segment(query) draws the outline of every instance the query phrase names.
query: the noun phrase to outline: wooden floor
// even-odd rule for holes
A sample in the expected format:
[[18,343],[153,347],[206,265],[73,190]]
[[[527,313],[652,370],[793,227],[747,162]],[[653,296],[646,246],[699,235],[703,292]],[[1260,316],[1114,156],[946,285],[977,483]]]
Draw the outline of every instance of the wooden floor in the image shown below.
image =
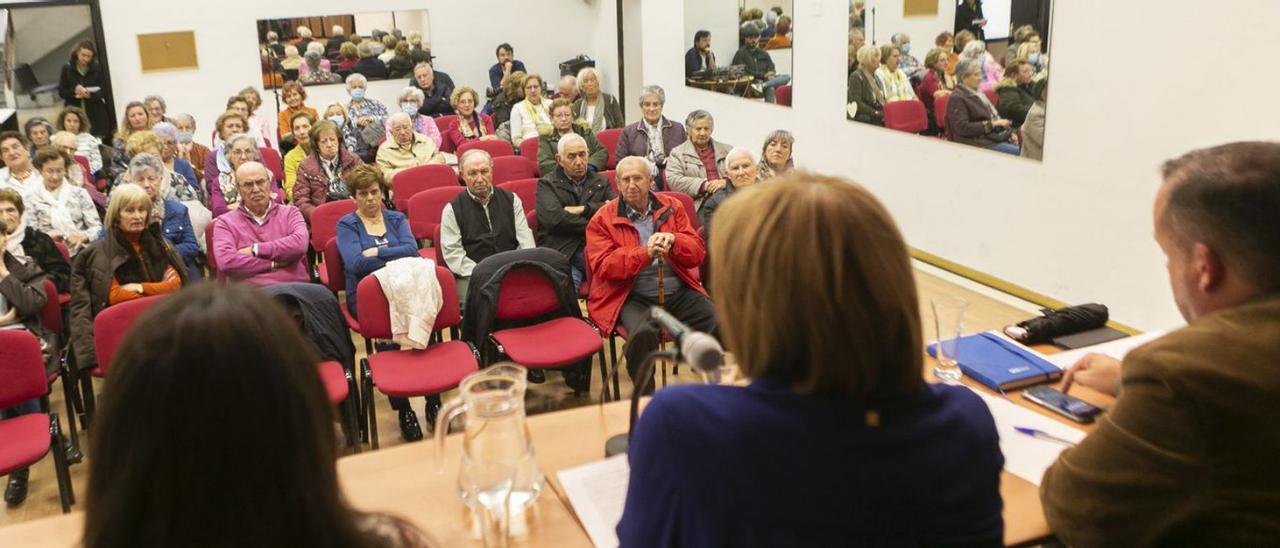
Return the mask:
[[[1033,315],[1027,311],[933,275],[917,271],[916,277],[921,301],[921,317],[925,319],[924,334],[926,339],[934,338],[928,301],[932,297],[951,295],[964,297],[971,303],[966,320],[966,332],[989,329],[1018,322]],[[47,457],[31,468],[28,499],[15,509],[0,504],[0,526],[60,514],[59,496],[52,458]],[[600,393],[599,365],[593,360],[591,394],[576,398],[557,372],[548,372],[546,383],[530,385],[526,402],[528,414],[543,413],[585,405],[599,401]],[[405,443],[399,436],[398,418],[383,395],[377,394],[376,399],[380,447],[387,448]],[[85,458],[83,462],[71,467],[71,477],[79,503],[83,501],[87,476],[87,465],[92,453],[91,438],[81,431],[81,443]],[[63,416],[65,433],[65,409],[59,385],[53,389],[52,410]],[[670,383],[696,382],[700,380],[687,368],[681,368],[679,376],[668,376]],[[415,397],[411,402],[420,419],[423,420],[423,400]],[[625,372],[622,376],[622,395],[630,395],[631,387]],[[355,341],[359,359],[364,356],[363,343],[357,335]],[[430,435],[430,428],[423,423],[424,432]],[[621,341],[617,346],[621,354]]]

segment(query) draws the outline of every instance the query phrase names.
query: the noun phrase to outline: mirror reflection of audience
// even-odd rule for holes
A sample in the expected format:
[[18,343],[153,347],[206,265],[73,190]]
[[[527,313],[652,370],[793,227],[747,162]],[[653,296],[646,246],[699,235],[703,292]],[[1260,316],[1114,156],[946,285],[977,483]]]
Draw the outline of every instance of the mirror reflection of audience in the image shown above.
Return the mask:
[[34,167],[40,171],[41,180],[29,186],[24,194],[30,225],[44,232],[56,241],[65,245],[74,257],[100,236],[102,226],[97,209],[88,193],[83,187],[69,184],[66,175],[69,167],[80,169],[67,153],[55,147],[44,147],[36,156],[33,162]]
[[898,47],[886,44],[880,47],[881,57],[881,63],[875,74],[883,91],[885,102],[912,100],[916,98],[910,79],[900,66],[902,55]]
[[586,67],[579,71],[577,78],[581,95],[573,104],[573,112],[575,117],[584,120],[589,123],[591,130],[597,133],[606,129],[622,128],[625,124],[623,114],[618,99],[614,96],[601,90],[602,81],[600,71],[593,67]]
[[264,47],[273,54],[276,58],[284,57],[287,47],[279,42],[279,34],[275,31],[267,31],[265,35],[266,42]]
[[387,77],[392,79],[409,77],[413,73],[415,64],[411,56],[411,49],[407,41],[400,41],[395,44],[393,51],[393,56],[386,62],[387,72]]
[[885,125],[883,108],[886,101],[885,93],[879,80],[875,75],[880,66],[882,54],[879,47],[872,45],[865,45],[857,52],[858,67],[848,78],[847,98],[848,109],[855,111],[849,114],[851,119],[858,122],[881,126]]
[[78,142],[77,137],[68,132],[60,131],[51,136],[51,146],[60,149],[73,159],[72,165],[67,167],[67,181],[74,186],[85,188],[98,207],[105,207],[105,201],[101,200],[102,196],[93,185],[86,186],[86,181],[91,179],[91,174],[86,172],[81,164],[75,160]]
[[467,188],[443,208],[441,219],[441,249],[446,265],[456,277],[460,302],[464,308],[470,277],[477,263],[499,252],[536,247],[534,236],[528,225],[520,197],[507,190],[492,185],[493,165],[491,155],[480,149],[472,149],[463,154],[459,163],[459,179]]
[[472,88],[466,85],[455,88],[450,98],[452,109],[457,116],[443,136],[442,152],[454,153],[461,144],[472,141],[481,140],[494,140],[499,138],[494,131],[494,120],[491,116],[477,112],[478,100],[478,93]]
[[899,70],[903,71],[912,82],[918,81],[925,69],[921,64],[919,60],[910,54],[911,48],[911,39],[909,35],[905,33],[895,33],[891,38],[891,45],[897,47],[899,51],[900,57],[898,65]]
[[149,123],[153,125],[163,122],[167,122],[172,123],[172,120],[166,116],[167,110],[167,104],[163,97],[158,95],[148,95],[143,100],[147,113]]
[[792,31],[792,21],[790,17],[783,15],[778,18],[772,35],[765,44],[764,49],[770,50],[775,49],[784,49],[792,47],[791,33]]
[[285,82],[281,92],[281,96],[286,107],[280,111],[278,117],[279,139],[283,142],[288,141],[292,132],[291,121],[296,113],[303,112],[308,113],[313,119],[319,116],[315,109],[305,104],[307,94],[302,84],[296,81]]
[[[159,155],[167,172],[166,177],[170,179],[169,185],[174,193],[173,199],[181,201],[189,201],[204,202],[204,195],[199,180],[195,173],[194,166],[177,156],[178,142],[179,133],[175,125],[169,122],[161,122],[152,127],[152,132],[156,137],[159,150]],[[177,178],[167,177],[172,174],[180,176],[181,182],[186,184],[181,186]]]
[[489,70],[489,78],[491,89],[498,89],[506,77],[516,72],[528,72],[523,62],[519,60],[514,59],[514,51],[512,46],[507,43],[503,43],[496,47],[495,54],[498,62],[491,66]]
[[347,42],[341,45],[337,66],[333,70],[340,75],[344,73],[349,75],[352,71],[354,67],[360,60],[359,50],[355,44]]
[[608,153],[602,146],[585,120],[575,119],[572,103],[563,97],[553,100],[550,108],[552,124],[551,131],[539,136],[539,146],[536,160],[541,173],[552,173],[558,165],[557,157],[558,145],[562,137],[571,133],[581,136],[587,144],[589,152],[588,165],[592,171],[604,171],[608,160]]
[[240,198],[241,206],[221,217],[215,225],[213,237],[213,251],[219,272],[234,281],[240,281],[258,285],[269,285],[281,283],[304,283],[309,281],[306,263],[309,235],[305,219],[297,207],[274,203],[273,198],[271,173],[264,165],[256,161],[247,161],[237,168],[235,180]]
[[366,76],[354,71],[346,80],[346,88],[351,99],[347,108],[347,115],[352,126],[352,131],[357,137],[352,152],[363,158],[372,157],[374,149],[384,136],[384,125],[389,112],[385,105],[378,101],[367,97],[367,91],[368,81]]
[[[442,135],[432,116],[420,114],[425,96],[421,89],[412,86],[408,86],[402,89],[398,97],[399,112],[406,114],[411,120],[414,131],[427,137],[439,147],[443,143]],[[385,126],[386,130],[385,139],[391,139],[391,123],[389,118]]]
[[91,172],[96,174],[104,167],[100,149],[102,142],[90,132],[92,125],[83,110],[73,106],[68,106],[58,115],[56,127],[61,131],[66,131],[76,136],[78,141],[77,155],[82,156],[89,162]]
[[694,45],[686,52],[685,61],[685,77],[690,78],[696,73],[713,70],[716,66],[714,53],[711,49],[711,33],[706,30],[697,30],[694,36]]
[[62,66],[58,87],[58,94],[67,106],[74,106],[85,112],[97,137],[104,140],[109,137],[110,117],[106,102],[108,81],[99,65],[96,46],[92,41],[83,40],[73,48],[68,63]]
[[527,74],[519,70],[504,77],[501,83],[501,88],[493,98],[484,106],[484,111],[492,116],[493,122],[496,128],[507,127],[505,139],[510,140],[509,122],[512,110],[524,99],[523,85]]
[[201,269],[198,263],[201,252],[187,207],[178,201],[162,198],[159,190],[165,183],[166,170],[160,158],[150,153],[139,153],[132,159],[128,175],[129,181],[143,189],[146,193],[152,205],[149,223],[156,223],[160,225],[160,232],[182,259],[186,266],[189,280],[198,280],[202,278]]
[[[299,81],[305,85],[330,84],[337,83],[342,81],[341,76],[332,72],[327,68],[328,60],[323,58],[323,53],[316,51],[308,51],[303,57],[303,63],[299,68]],[[321,46],[315,49],[322,49]],[[316,41],[312,44],[318,44]]]
[[[436,144],[431,138],[415,130],[413,120],[407,112],[397,112],[388,119],[390,137],[377,149],[376,162],[387,180],[392,180],[396,174],[406,169],[429,164],[445,164],[446,160]],[[413,106],[414,117],[425,120],[434,127],[434,121],[429,117],[417,115],[416,105]],[[422,92],[412,88],[405,88],[419,94]]]
[[559,81],[557,87],[557,92],[552,96],[552,100],[563,98],[568,100],[571,103],[577,101],[580,93],[577,77],[573,75],[563,75]]
[[1041,52],[1041,46],[1038,40],[1025,42],[1017,47],[1014,60],[1025,60],[1029,62],[1033,69],[1033,79],[1038,81],[1048,76],[1048,56]]
[[110,179],[116,178],[126,172],[130,158],[126,150],[127,139],[135,132],[150,130],[151,124],[143,102],[133,101],[126,105],[125,112],[119,128],[114,136],[112,143],[113,152]]
[[556,140],[555,166],[538,181],[536,193],[536,212],[539,228],[539,241],[541,246],[557,250],[568,258],[571,266],[571,275],[576,293],[586,276],[585,243],[585,230],[589,221],[604,203],[616,197],[612,186],[605,177],[588,168],[589,149],[587,142],[580,134],[569,133]]
[[744,25],[740,33],[743,41],[742,45],[736,52],[732,61],[732,65],[744,65],[746,74],[753,78],[753,85],[758,85],[766,102],[771,103],[775,102],[776,88],[789,83],[791,79],[789,75],[781,75],[776,73],[774,63],[770,54],[760,47],[760,34],[757,28]]
[[850,77],[859,65],[858,53],[865,44],[865,34],[863,30],[859,28],[854,28],[849,31],[849,44],[848,67],[848,72]]
[[[345,32],[342,26],[338,25],[333,25],[328,39],[325,44],[325,55],[332,58],[337,53],[343,44],[348,42]],[[350,42],[359,42],[360,36],[352,36]]]
[[1021,156],[1029,159],[1041,160],[1043,155],[1045,122],[1048,85],[1048,78],[1034,83],[1032,87],[1032,92],[1036,99],[1029,111],[1024,123],[1021,128],[1022,138]]
[[24,195],[29,188],[33,188],[41,183],[40,174],[38,170],[32,163],[29,143],[23,135],[15,130],[0,131],[0,157],[3,161],[4,167],[0,167],[0,187],[14,190]]
[[948,67],[948,73],[954,76],[956,65],[959,61],[960,55],[969,42],[975,40],[973,33],[963,29],[955,34],[953,42],[954,47],[951,56],[950,63]]
[[69,292],[71,271],[70,265],[50,236],[30,225],[22,195],[11,189],[0,189],[0,220],[8,229],[5,240],[5,245],[0,248],[24,263],[34,263],[53,283],[58,292],[65,293]]
[[202,189],[202,195],[208,197],[208,182],[205,177],[209,157],[214,156],[209,148],[195,141],[196,122],[192,115],[185,113],[181,113],[174,116],[175,121],[174,125],[178,129],[176,157],[187,161],[193,168]]
[[510,123],[511,140],[514,146],[518,148],[525,139],[535,137],[544,132],[550,131],[551,123],[549,109],[552,101],[543,96],[544,82],[539,74],[526,74],[522,88],[524,92],[524,99],[511,108]]
[[[866,190],[843,179],[796,175],[742,191],[717,212],[711,244],[712,279],[718,295],[749,296],[715,301],[728,351],[732,352],[748,386],[673,385],[656,392],[633,429],[629,452],[630,482],[617,532],[622,546],[809,546],[866,545],[999,546],[1003,535],[1000,488],[1002,460],[996,426],[983,400],[966,387],[924,383],[921,373],[923,337],[913,269],[903,237],[885,208]],[[949,510],[920,519],[924,501],[951,500]]]
[[925,73],[916,89],[917,98],[924,104],[929,120],[931,132],[936,133],[938,129],[937,118],[935,108],[935,99],[950,94],[954,90],[956,82],[953,76],[947,73],[947,68],[951,52],[942,46],[929,51],[925,59]]
[[410,85],[422,91],[424,97],[418,113],[430,117],[437,117],[455,114],[455,110],[451,104],[451,98],[455,89],[455,85],[451,77],[447,73],[435,71],[431,63],[425,61],[417,63],[413,70],[413,76]]
[[357,286],[360,280],[385,266],[389,262],[401,258],[418,257],[417,240],[412,236],[406,214],[384,208],[384,201],[391,189],[381,171],[369,165],[355,166],[345,180],[349,194],[356,203],[357,209],[338,220],[336,236],[345,271],[346,304],[352,317],[357,317]]
[[305,219],[309,222],[313,211],[319,206],[330,201],[350,198],[349,190],[344,181],[355,167],[364,164],[359,158],[345,148],[338,126],[330,120],[320,120],[312,127],[308,136],[308,140],[312,149],[298,167],[297,176],[291,194],[293,205],[301,211]]
[[985,41],[985,35],[984,29],[988,22],[983,12],[982,0],[963,0],[956,8],[954,19],[954,27],[957,33],[962,31],[967,31],[974,35],[974,38],[980,41]]
[[794,169],[793,148],[795,139],[791,132],[780,128],[769,133],[765,138],[757,171],[759,182],[790,173]]
[[709,112],[699,109],[690,113],[686,119],[686,126],[688,133],[688,140],[671,151],[665,171],[665,180],[669,190],[682,192],[693,197],[695,209],[704,198],[716,192],[725,185],[726,168],[725,163],[727,153],[731,150],[732,146],[714,140],[712,136],[714,129],[714,120]]
[[53,132],[53,127],[45,118],[36,116],[29,119],[24,125],[24,134],[30,144],[29,147],[30,152],[33,157],[37,150],[50,145],[50,138]]
[[[263,139],[261,135],[251,131],[249,122],[250,116],[249,102],[243,95],[237,94],[229,97],[226,102],[226,108],[228,112],[233,112],[239,115],[243,123],[243,130],[232,132],[227,132],[232,134],[241,133],[245,133],[253,136],[256,144],[260,147],[265,147],[266,143]],[[225,137],[222,131],[218,131],[214,133],[213,145],[215,148],[223,146]]]
[[979,89],[982,76],[982,61],[961,59],[956,70],[958,84],[948,103],[947,122],[947,130],[952,141],[1015,155],[1019,154],[1019,147],[1014,141],[1017,137],[1012,134],[1012,121],[1001,118],[996,108],[984,92]]
[[640,93],[639,104],[642,116],[640,120],[624,128],[619,138],[615,157],[620,159],[629,156],[637,156],[645,158],[655,167],[655,175],[665,171],[668,157],[676,147],[684,143],[687,138],[685,127],[678,122],[674,122],[664,117],[665,92],[659,85],[644,86]]
[[356,53],[360,56],[360,60],[351,66],[351,75],[359,74],[371,80],[387,80],[387,65],[378,58],[377,54],[374,50],[373,42],[368,41],[361,42],[356,48]]
[[[313,31],[308,27],[304,25],[300,25],[295,29],[295,33],[298,37],[296,44],[302,51],[310,51],[313,40]],[[323,57],[323,48],[324,44],[320,44],[321,50],[321,54]]]
[[298,169],[306,157],[313,152],[310,137],[311,130],[317,120],[310,112],[300,111],[293,114],[287,125],[291,130],[290,136],[295,145],[282,159],[284,178],[284,189],[286,198],[292,202],[293,189],[297,179]]
[[[589,222],[586,234],[586,257],[592,277],[588,302],[588,314],[604,333],[613,333],[616,326],[624,326],[628,336],[625,350],[626,368],[638,390],[651,393],[654,383],[643,384],[637,376],[646,356],[658,346],[659,334],[649,319],[649,308],[658,305],[661,294],[664,309],[695,330],[715,334],[718,326],[712,305],[694,271],[703,261],[705,250],[703,241],[693,228],[689,216],[676,198],[652,192],[654,168],[643,157],[626,157],[618,162],[617,175],[620,198],[605,203]],[[663,280],[660,288],[658,281],[660,272]]]
[[1036,99],[1032,92],[1033,69],[1027,61],[1014,59],[1004,70],[1004,78],[997,84],[996,89],[998,96],[998,111],[1001,117],[1010,120],[1015,128],[1022,126],[1032,105]]
[[[152,311],[141,318],[119,349],[119,359],[104,385],[89,473],[83,543],[86,547],[133,546],[255,545],[428,547],[437,543],[400,517],[355,511],[344,500],[336,474],[338,443],[333,432],[333,414],[315,367],[320,359],[287,313],[266,294],[247,288],[206,284],[157,303]],[[165,402],[179,402],[197,409],[219,408],[219,412],[173,413]],[[153,521],[167,527],[147,527]]]
[[[377,58],[385,64],[396,57],[396,53],[395,49],[398,43],[395,36],[388,34],[378,36],[382,31],[376,29],[373,33],[374,42],[381,45],[374,47],[378,48]],[[406,42],[406,48],[405,53],[407,58],[408,51]],[[406,74],[400,77],[408,76]]]
[[972,40],[965,46],[959,57],[961,61],[968,60],[977,61],[981,65],[979,90],[985,91],[991,91],[1002,78],[1002,69],[992,56],[987,52],[985,43],[979,40]]

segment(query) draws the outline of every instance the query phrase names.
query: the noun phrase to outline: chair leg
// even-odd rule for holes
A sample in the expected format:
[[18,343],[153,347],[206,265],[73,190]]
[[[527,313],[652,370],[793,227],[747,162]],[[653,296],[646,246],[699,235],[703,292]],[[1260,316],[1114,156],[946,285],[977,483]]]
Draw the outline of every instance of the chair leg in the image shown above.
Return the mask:
[[58,414],[50,414],[50,435],[51,451],[54,456],[62,513],[69,513],[71,506],[76,502],[69,472],[69,467],[63,447],[63,438]]
[[60,383],[63,389],[66,409],[68,416],[71,444],[73,456],[69,460],[69,464],[76,464],[82,461],[82,454],[80,447],[76,417],[75,406],[73,401],[75,392],[72,387],[73,381],[70,380],[66,366],[62,368],[60,375]]
[[616,338],[611,336],[609,340],[610,349],[613,389],[613,400],[618,402],[621,398],[620,394],[619,371],[619,359],[617,355],[616,344]]
[[349,395],[347,399],[343,404],[343,414],[348,432],[347,437],[349,444],[357,454],[362,452],[363,444],[361,440],[360,426],[357,417],[358,404],[355,400],[354,395]]
[[609,402],[609,378],[607,366],[605,358],[603,344],[598,352],[600,374],[602,386],[601,403]]
[[366,363],[363,369],[364,377],[362,384],[364,386],[362,391],[365,395],[363,403],[365,410],[364,416],[368,429],[371,447],[375,450],[379,448],[375,402],[373,387],[372,378],[368,371]]
[[95,413],[96,405],[92,376],[88,371],[83,371],[79,373],[79,378],[84,406],[84,416],[83,425],[86,430],[91,427]]

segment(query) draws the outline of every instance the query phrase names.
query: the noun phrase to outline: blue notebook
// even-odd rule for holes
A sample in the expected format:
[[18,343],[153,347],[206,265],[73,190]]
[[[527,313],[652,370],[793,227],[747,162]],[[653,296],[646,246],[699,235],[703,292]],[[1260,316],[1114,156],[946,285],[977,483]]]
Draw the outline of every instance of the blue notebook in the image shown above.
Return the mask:
[[[957,360],[963,374],[994,390],[1008,390],[1055,380],[1063,375],[1062,369],[1037,356],[1018,344],[990,332],[961,337],[957,342]],[[927,348],[928,355],[936,357],[936,344],[930,344]]]

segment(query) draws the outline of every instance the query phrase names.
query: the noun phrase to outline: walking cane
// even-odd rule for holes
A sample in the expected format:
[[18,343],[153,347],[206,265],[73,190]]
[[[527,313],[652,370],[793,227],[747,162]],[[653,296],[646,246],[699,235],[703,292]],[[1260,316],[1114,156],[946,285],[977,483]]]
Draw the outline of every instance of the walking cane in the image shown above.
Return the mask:
[[[659,308],[665,309],[664,274],[664,264],[665,254],[661,253],[656,257],[658,270],[657,272],[658,292],[657,299]],[[667,365],[664,361],[661,366],[661,372],[662,384],[664,388],[667,386]],[[660,329],[659,334],[659,341],[658,350],[665,350],[665,342],[666,338]]]

